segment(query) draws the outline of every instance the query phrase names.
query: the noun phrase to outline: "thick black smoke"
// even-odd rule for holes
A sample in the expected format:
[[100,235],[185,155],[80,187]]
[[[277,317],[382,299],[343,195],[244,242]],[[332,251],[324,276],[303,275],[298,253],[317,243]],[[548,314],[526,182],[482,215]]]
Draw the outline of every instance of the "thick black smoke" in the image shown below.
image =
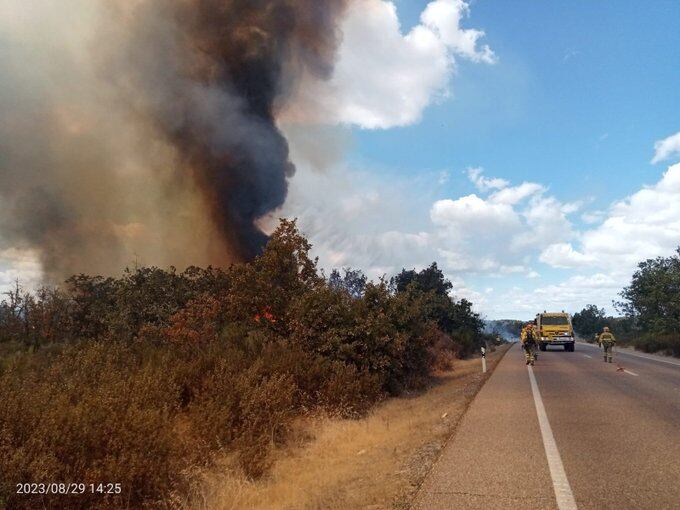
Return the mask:
[[[247,259],[257,255],[267,238],[254,224],[257,219],[281,206],[286,196],[288,179],[295,170],[289,159],[288,144],[275,124],[276,102],[284,100],[296,74],[307,70],[324,77],[330,77],[337,40],[336,22],[343,6],[343,0],[201,0],[195,2],[178,2],[174,14],[182,43],[188,46],[191,61],[184,70],[189,81],[196,84],[206,93],[203,97],[209,104],[197,106],[194,93],[183,94],[179,120],[168,122],[164,115],[157,119],[158,125],[177,148],[187,168],[191,169],[214,209],[215,219],[228,243],[238,257]],[[206,106],[212,109],[212,114],[203,115]]]
[[301,76],[309,73],[323,79],[331,75],[339,37],[338,24],[346,0],[85,0],[29,2],[6,0],[0,26],[0,247],[14,246],[36,251],[49,278],[57,279],[75,272],[115,272],[132,261],[175,265],[218,263],[251,258],[260,251],[267,238],[256,225],[258,219],[280,207],[286,198],[288,178],[294,174],[286,140],[276,126],[276,114],[285,104]]

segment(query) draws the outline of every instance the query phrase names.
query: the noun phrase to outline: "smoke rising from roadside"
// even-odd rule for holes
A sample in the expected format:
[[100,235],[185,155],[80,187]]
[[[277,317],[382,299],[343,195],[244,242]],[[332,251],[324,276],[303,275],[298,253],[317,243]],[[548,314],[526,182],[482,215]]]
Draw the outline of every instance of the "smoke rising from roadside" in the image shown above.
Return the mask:
[[288,178],[294,174],[286,140],[276,125],[276,117],[302,75],[311,74],[321,79],[330,78],[339,37],[337,26],[345,0],[146,0],[130,1],[93,0],[31,2],[9,0],[0,7],[0,244],[37,251],[48,278],[55,280],[74,272],[115,272],[134,261],[164,265],[219,264],[252,258],[267,240],[255,222],[284,204]]

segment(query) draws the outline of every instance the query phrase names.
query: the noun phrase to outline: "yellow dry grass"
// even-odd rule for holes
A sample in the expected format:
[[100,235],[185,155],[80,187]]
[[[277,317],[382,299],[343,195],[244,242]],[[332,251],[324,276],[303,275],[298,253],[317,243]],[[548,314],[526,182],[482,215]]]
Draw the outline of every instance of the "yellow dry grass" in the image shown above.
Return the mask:
[[[481,372],[481,361],[477,359],[456,362],[453,371],[438,375],[434,385],[427,391],[420,394],[390,399],[381,404],[367,417],[357,420],[322,418],[309,419],[304,425],[306,438],[280,452],[269,477],[257,481],[248,481],[230,468],[227,459],[222,469],[203,475],[198,498],[189,506],[195,510],[268,509],[369,509],[406,508],[447,440],[485,379]],[[507,349],[503,347],[490,356],[489,365],[491,370]]]

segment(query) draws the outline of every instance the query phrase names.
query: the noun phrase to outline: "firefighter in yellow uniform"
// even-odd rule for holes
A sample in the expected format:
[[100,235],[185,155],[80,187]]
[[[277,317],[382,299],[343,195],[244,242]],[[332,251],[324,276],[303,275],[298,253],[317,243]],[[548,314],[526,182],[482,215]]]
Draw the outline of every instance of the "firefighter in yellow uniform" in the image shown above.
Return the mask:
[[599,336],[599,342],[603,350],[604,362],[608,362],[611,363],[612,361],[613,348],[616,342],[614,335],[610,331],[608,327],[604,327],[602,332]]
[[536,337],[533,324],[529,322],[522,330],[521,334],[520,339],[525,355],[527,365],[534,365],[535,357]]

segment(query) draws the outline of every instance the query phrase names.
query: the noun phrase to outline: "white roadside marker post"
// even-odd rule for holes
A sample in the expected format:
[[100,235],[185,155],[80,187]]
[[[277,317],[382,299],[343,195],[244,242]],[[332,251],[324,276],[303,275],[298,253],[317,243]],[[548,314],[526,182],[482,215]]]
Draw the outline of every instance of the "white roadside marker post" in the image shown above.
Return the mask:
[[485,347],[481,347],[482,359],[482,369],[483,373],[486,373],[487,369],[486,362],[486,349]]

